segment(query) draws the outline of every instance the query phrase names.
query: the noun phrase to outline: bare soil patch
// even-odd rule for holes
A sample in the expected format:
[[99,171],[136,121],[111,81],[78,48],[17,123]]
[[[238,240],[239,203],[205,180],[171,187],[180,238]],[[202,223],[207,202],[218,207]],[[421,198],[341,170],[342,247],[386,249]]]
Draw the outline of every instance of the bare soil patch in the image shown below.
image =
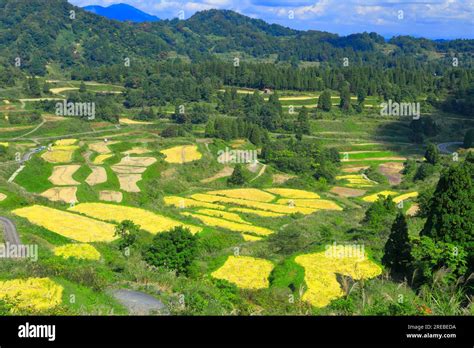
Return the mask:
[[356,197],[363,196],[366,192],[365,190],[355,189],[335,186],[329,191],[332,193],[336,194],[341,197]]
[[386,162],[388,163],[384,163],[379,166],[379,171],[385,176],[386,176],[389,181],[390,185],[397,185],[401,183],[403,175],[401,173],[404,167],[403,163],[397,162]]
[[85,182],[91,186],[92,186],[107,182],[107,173],[104,167],[91,167],[92,171],[92,172],[88,177]]
[[99,194],[99,199],[103,201],[111,202],[115,202],[119,203],[122,202],[123,196],[124,195],[120,192],[116,191],[110,191],[106,190],[104,191],[100,191]]
[[233,168],[228,166],[226,166],[220,171],[211,177],[204,179],[201,180],[201,183],[208,183],[217,180],[221,178],[230,176],[233,172]]
[[274,184],[282,184],[291,179],[296,177],[295,175],[283,174],[274,174],[272,178],[273,185]]
[[52,201],[61,201],[66,203],[70,203],[72,202],[74,203],[78,202],[77,199],[76,195],[77,191],[77,187],[56,187],[49,189],[40,195]]
[[65,165],[61,166],[56,166],[53,168],[53,172],[51,176],[47,179],[53,184],[59,186],[64,186],[79,185],[80,183],[73,179],[72,176],[80,167],[80,165]]
[[141,191],[139,187],[137,186],[137,182],[141,180],[143,175],[139,174],[117,174],[121,189],[127,192],[139,192]]

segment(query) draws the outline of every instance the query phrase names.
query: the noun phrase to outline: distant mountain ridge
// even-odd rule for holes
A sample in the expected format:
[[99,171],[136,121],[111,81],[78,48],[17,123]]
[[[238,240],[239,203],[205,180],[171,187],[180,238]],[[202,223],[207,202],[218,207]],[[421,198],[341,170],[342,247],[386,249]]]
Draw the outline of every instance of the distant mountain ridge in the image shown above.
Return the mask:
[[140,10],[130,5],[121,3],[122,4],[116,4],[105,7],[96,5],[92,5],[83,7],[84,10],[88,11],[101,16],[111,19],[121,21],[130,21],[139,23],[144,22],[155,22],[160,20],[158,17],[151,15]]

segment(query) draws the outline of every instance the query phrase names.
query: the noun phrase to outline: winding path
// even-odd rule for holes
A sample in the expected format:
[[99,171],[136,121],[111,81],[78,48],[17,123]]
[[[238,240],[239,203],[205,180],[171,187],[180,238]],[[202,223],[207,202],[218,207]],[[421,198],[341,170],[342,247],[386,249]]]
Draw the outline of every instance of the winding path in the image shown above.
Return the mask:
[[4,217],[0,217],[0,223],[3,225],[4,229],[5,242],[9,243],[11,245],[21,245],[21,242],[15,226],[13,222],[9,219]]

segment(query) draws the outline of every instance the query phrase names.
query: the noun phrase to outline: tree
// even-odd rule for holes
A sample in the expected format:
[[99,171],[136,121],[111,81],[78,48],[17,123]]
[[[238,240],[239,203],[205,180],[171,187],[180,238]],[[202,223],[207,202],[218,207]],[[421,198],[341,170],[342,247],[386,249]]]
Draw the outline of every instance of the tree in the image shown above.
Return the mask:
[[439,163],[440,157],[439,151],[436,145],[435,145],[431,143],[429,145],[428,143],[427,149],[425,153],[425,157],[428,163],[435,165],[438,163]]
[[166,232],[157,234],[153,239],[151,246],[145,251],[144,256],[145,261],[150,264],[157,267],[163,267],[167,269],[176,271],[179,274],[187,274],[191,265],[197,254],[197,237],[192,234],[189,229],[182,226],[178,226]]
[[115,236],[119,237],[119,248],[122,250],[133,245],[136,242],[140,228],[140,226],[135,224],[132,220],[125,220],[116,226],[115,231]]
[[469,129],[466,133],[464,138],[463,147],[467,149],[473,147],[474,147],[474,129]]
[[331,94],[328,90],[326,90],[319,96],[318,103],[318,108],[322,109],[324,111],[330,111],[332,107]]
[[413,259],[411,255],[411,246],[408,234],[408,228],[406,219],[402,212],[399,212],[391,228],[390,234],[384,248],[384,255],[382,258],[382,263],[390,269],[394,273],[400,275],[406,275],[409,273]]
[[87,90],[86,86],[83,80],[80,85],[79,92],[81,93],[85,93]]
[[474,241],[474,186],[471,178],[473,169],[473,165],[467,162],[457,165],[453,165],[443,172],[440,178],[429,206],[429,210],[427,213],[427,219],[421,234],[431,237],[435,241],[443,241],[449,243],[458,243],[463,246],[472,253],[472,249]]
[[432,164],[428,163],[422,163],[418,169],[417,170],[413,178],[414,181],[422,181],[433,175],[435,171],[435,167]]
[[232,174],[228,179],[227,181],[228,185],[237,185],[239,186],[244,184],[245,182],[245,178],[243,173],[242,166],[241,164],[237,164],[234,169],[234,170]]
[[340,106],[342,110],[346,111],[350,111],[351,107],[351,98],[349,86],[346,83],[342,88],[340,94]]
[[295,130],[297,134],[302,134],[309,135],[310,133],[310,125],[307,107],[303,106],[300,111],[294,126],[295,126]]

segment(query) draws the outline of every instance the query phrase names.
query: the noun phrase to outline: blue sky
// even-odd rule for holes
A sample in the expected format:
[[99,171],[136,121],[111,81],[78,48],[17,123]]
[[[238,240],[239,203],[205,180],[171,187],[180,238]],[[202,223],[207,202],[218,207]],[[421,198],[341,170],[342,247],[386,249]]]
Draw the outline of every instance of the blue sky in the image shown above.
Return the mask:
[[297,29],[310,29],[327,31],[344,35],[366,31],[374,31],[386,37],[397,35],[407,35],[420,36],[435,39],[474,38],[474,0],[284,0],[194,0],[190,1],[180,0],[68,0],[77,6],[96,5],[106,6],[116,3],[126,3],[164,19],[178,17],[179,11],[184,11],[186,19],[197,11],[214,8],[223,9],[230,9],[245,15]]

